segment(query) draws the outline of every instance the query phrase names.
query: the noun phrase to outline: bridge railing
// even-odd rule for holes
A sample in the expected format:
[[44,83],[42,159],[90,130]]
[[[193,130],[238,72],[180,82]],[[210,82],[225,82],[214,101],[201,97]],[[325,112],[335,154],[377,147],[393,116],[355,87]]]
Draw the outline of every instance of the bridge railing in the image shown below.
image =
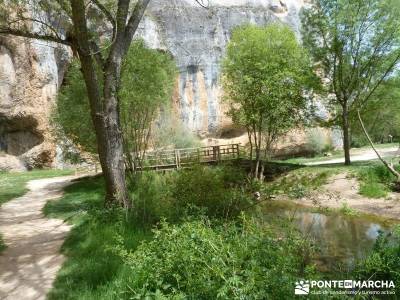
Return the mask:
[[194,148],[188,148],[154,151],[146,153],[144,161],[147,169],[168,169],[174,168],[178,169],[195,163],[211,163],[240,158],[241,152],[240,144],[230,144],[228,145],[223,145]]

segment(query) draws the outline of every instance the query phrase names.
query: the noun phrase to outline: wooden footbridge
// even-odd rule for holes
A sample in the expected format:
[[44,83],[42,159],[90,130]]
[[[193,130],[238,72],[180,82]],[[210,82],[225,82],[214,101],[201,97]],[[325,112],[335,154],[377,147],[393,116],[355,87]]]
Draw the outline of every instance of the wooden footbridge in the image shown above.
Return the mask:
[[241,156],[241,148],[239,144],[230,144],[228,145],[221,145],[205,147],[161,150],[146,152],[144,160],[144,170],[168,170],[184,168],[194,164],[216,164],[223,161],[227,161],[239,159]]

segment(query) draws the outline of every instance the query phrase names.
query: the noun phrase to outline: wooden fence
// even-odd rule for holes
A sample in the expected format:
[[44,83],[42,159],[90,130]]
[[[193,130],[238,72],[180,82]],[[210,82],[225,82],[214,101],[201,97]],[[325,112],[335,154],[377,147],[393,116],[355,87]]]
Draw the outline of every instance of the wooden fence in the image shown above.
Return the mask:
[[154,170],[177,169],[187,167],[196,163],[207,164],[217,163],[223,161],[232,160],[240,158],[240,144],[230,144],[228,145],[223,145],[193,148],[189,148],[166,150],[151,151],[146,153],[144,161],[145,169]]

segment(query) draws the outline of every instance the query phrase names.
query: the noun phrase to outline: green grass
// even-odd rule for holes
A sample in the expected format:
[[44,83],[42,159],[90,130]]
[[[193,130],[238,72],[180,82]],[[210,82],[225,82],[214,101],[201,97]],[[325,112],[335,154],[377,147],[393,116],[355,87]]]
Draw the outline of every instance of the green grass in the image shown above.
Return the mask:
[[28,190],[26,186],[27,182],[31,180],[36,179],[47,178],[72,174],[72,170],[34,170],[29,172],[17,173],[12,173],[0,172],[0,206],[4,203],[14,198],[19,197],[25,194]]
[[343,214],[343,215],[350,216],[356,216],[360,214],[355,210],[350,207],[349,207],[347,203],[343,203],[340,209],[339,208],[339,212]]
[[2,238],[2,236],[0,233],[0,253],[5,250],[6,246]]
[[85,179],[66,188],[64,196],[60,200],[48,202],[43,211],[47,216],[61,218],[74,225],[62,248],[62,253],[68,258],[59,272],[53,288],[49,295],[49,299],[120,299],[120,282],[124,282],[123,278],[130,275],[127,268],[123,263],[119,255],[115,254],[113,250],[119,247],[121,242],[129,249],[135,249],[141,241],[147,239],[151,236],[151,232],[134,226],[125,220],[124,215],[120,210],[104,210],[104,184],[101,178],[95,179]]
[[378,160],[373,160],[369,161],[365,161],[353,162],[349,167],[342,164],[330,164],[314,166],[304,166],[297,169],[294,169],[287,174],[265,185],[273,194],[285,194],[292,198],[301,198],[307,195],[311,191],[317,189],[326,183],[332,175],[340,173],[347,173],[351,176],[356,177],[360,184],[359,194],[369,198],[381,198],[386,197],[391,190],[391,186],[395,178]]
[[[298,157],[292,158],[285,160],[285,162],[302,164],[307,163],[324,161],[334,159],[344,158],[343,150],[334,150],[336,151],[331,151],[332,156],[327,157],[322,154],[317,155],[313,157]],[[364,151],[371,150],[372,152],[372,148],[368,145],[369,146],[365,146],[358,148],[352,148],[351,151],[352,155],[357,155],[363,152]],[[386,144],[377,144],[375,145],[377,149],[385,149],[400,146],[396,143],[388,143]]]
[[389,189],[395,178],[380,162],[365,168],[358,170],[357,175],[356,175],[360,183],[360,188],[359,192],[360,194],[369,198],[382,198],[387,196],[391,189]]
[[264,186],[268,194],[284,194],[292,198],[298,199],[306,196],[312,191],[317,189],[323,185],[326,184],[329,177],[339,171],[335,168],[323,167],[306,167],[293,170],[287,174],[271,182],[266,183]]

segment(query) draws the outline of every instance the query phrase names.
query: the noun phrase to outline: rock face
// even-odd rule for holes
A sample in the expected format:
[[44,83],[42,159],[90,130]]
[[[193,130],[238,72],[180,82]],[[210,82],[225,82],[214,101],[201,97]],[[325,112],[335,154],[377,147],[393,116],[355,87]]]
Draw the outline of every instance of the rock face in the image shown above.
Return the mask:
[[179,70],[179,76],[176,95],[174,102],[180,118],[185,126],[203,137],[226,137],[232,133],[230,120],[225,117],[224,106],[221,102],[221,91],[219,82],[220,72],[220,64],[222,59],[233,28],[248,23],[263,25],[273,22],[283,22],[289,24],[297,33],[299,29],[299,10],[304,4],[302,0],[211,0],[202,2],[209,5],[208,9],[204,9],[193,0],[175,0],[171,1],[153,0],[142,23],[138,34],[143,37],[150,47],[166,49],[172,53],[176,60]]
[[28,168],[43,166],[51,166],[54,158],[54,145],[51,140],[51,133],[49,122],[52,108],[60,82],[59,73],[67,61],[67,51],[58,49],[55,45],[38,41],[29,41],[19,38],[2,38],[0,40],[0,151],[20,158]]
[[[179,70],[174,101],[175,111],[186,127],[205,138],[232,138],[242,135],[243,131],[232,128],[231,122],[224,114],[224,106],[221,102],[221,91],[219,82],[221,61],[232,30],[237,26],[248,23],[263,25],[273,22],[283,22],[289,24],[297,33],[299,29],[299,10],[304,4],[302,0],[201,0],[210,6],[205,10],[193,0],[152,0],[145,17],[142,21],[137,35],[143,38],[150,47],[168,50],[175,57]],[[55,146],[52,140],[49,122],[57,91],[62,81],[69,55],[68,51],[53,44],[39,41],[29,41],[19,38],[2,38],[0,40],[0,151],[18,157],[30,168],[40,166],[51,166],[55,156]]]

